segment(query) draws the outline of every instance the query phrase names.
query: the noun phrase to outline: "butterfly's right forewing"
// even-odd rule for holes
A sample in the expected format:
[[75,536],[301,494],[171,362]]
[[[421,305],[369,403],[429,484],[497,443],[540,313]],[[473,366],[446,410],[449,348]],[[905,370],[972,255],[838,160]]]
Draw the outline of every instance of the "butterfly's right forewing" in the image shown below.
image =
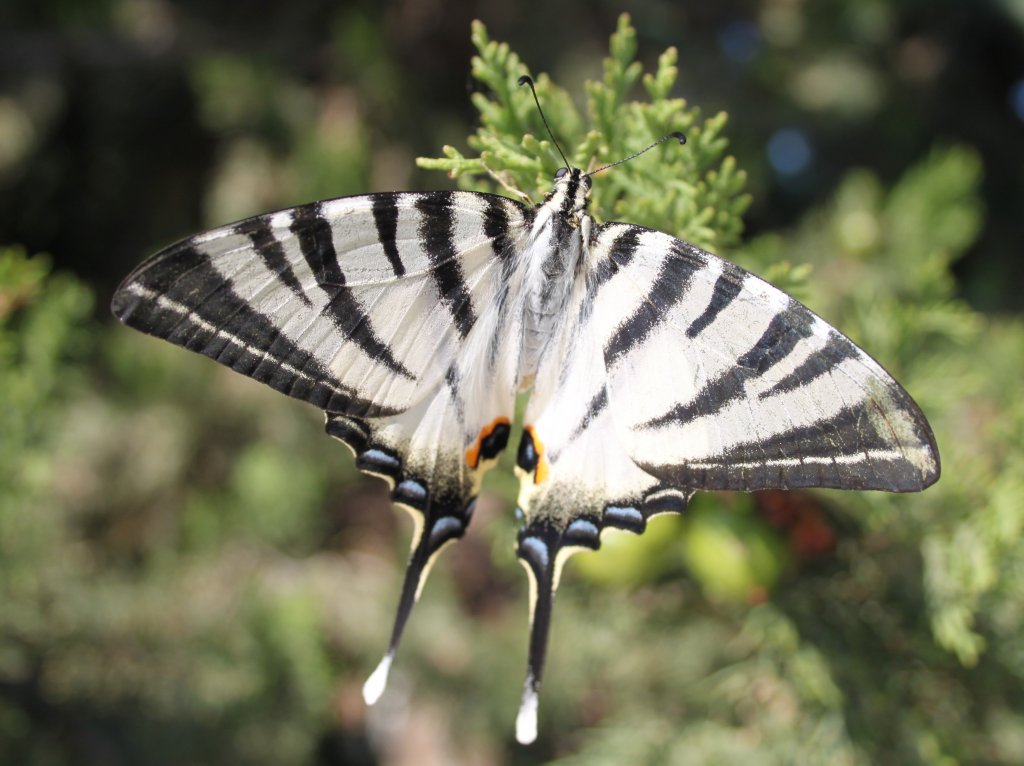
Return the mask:
[[478,318],[489,311],[500,288],[508,238],[526,219],[521,206],[504,198],[479,193],[378,193],[326,201],[252,218],[184,240],[155,255],[127,277],[113,298],[113,312],[128,325],[203,354],[287,394],[332,411],[365,418],[402,413],[440,386]]

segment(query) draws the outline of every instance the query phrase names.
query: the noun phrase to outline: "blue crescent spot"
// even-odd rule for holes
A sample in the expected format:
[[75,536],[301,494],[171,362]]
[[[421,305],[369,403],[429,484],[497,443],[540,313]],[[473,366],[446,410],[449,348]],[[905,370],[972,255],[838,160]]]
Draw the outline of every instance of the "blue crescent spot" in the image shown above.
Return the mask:
[[437,542],[445,538],[449,533],[463,530],[463,525],[460,520],[452,516],[444,516],[436,522],[430,532],[429,543],[432,547]]
[[608,506],[605,510],[604,514],[606,519],[629,524],[642,524],[644,520],[640,511],[632,507]]
[[597,536],[599,533],[598,527],[589,521],[583,519],[579,519],[572,522],[567,529],[567,533],[580,532],[588,535]]
[[547,544],[539,538],[535,537],[527,537],[522,542],[522,546],[534,554],[543,568],[547,568],[549,561],[549,550]]
[[400,466],[400,460],[397,458],[379,449],[369,449],[361,455],[364,461],[369,461],[381,465],[391,466],[396,468]]
[[421,500],[425,500],[427,496],[427,490],[423,485],[416,481],[412,480],[404,480],[399,484],[395,490],[396,494],[401,494],[412,499]]

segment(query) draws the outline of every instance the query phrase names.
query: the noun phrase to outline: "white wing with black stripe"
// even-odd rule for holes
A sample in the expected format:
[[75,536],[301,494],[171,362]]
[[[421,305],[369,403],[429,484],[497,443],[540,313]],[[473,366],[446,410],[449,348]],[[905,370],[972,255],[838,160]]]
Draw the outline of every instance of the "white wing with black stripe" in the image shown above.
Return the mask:
[[502,280],[502,260],[512,250],[508,238],[523,232],[530,214],[516,202],[493,195],[439,192],[426,194],[392,193],[342,198],[260,216],[189,238],[155,255],[126,278],[114,297],[112,312],[126,324],[208,356],[278,390],[332,412],[371,417],[398,414],[433,392],[463,355],[466,340],[481,315],[492,311]]
[[652,515],[684,511],[692,491],[663,481],[632,460],[619,433],[609,399],[609,382],[602,339],[593,316],[596,270],[579,278],[562,314],[563,323],[543,355],[525,415],[526,425],[516,457],[520,480],[519,504],[526,518],[517,538],[517,554],[529,577],[531,597],[531,631],[527,671],[517,725],[517,736],[521,742],[532,741],[536,730],[536,714],[554,598],[566,559],[579,550],[597,550],[606,529],[642,533]]

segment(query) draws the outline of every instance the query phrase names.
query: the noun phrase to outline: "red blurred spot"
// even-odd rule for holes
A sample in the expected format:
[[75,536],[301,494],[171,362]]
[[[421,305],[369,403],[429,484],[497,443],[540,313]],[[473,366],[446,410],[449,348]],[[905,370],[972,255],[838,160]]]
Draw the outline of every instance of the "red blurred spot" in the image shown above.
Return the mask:
[[836,542],[835,534],[821,513],[816,511],[804,513],[790,531],[790,544],[795,554],[802,560],[814,560],[832,550]]
[[756,507],[759,514],[768,524],[787,532],[790,548],[798,560],[803,562],[816,560],[833,549],[836,543],[836,536],[813,496],[804,493],[778,490],[769,490],[756,493]]
[[753,606],[762,604],[768,601],[769,595],[767,589],[763,586],[757,585],[750,588],[750,589],[747,593],[746,599],[749,605]]

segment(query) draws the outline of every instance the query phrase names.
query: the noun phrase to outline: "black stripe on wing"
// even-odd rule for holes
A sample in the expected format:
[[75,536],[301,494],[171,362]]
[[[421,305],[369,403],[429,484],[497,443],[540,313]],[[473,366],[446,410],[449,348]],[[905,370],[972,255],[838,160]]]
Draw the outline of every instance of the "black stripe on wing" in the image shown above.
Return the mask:
[[132,272],[116,291],[111,304],[112,312],[126,325],[200,353],[291,396],[325,409],[369,416],[396,414],[394,410],[376,405],[342,384],[320,360],[287,338],[273,320],[255,309],[233,291],[230,282],[214,269],[209,259],[187,240],[158,254]]
[[419,233],[422,247],[432,262],[430,273],[436,284],[439,296],[451,313],[460,336],[465,339],[476,320],[471,297],[459,260],[455,240],[455,217],[451,192],[431,192],[421,195],[415,205],[420,215]]
[[[652,474],[683,486],[711,490],[748,490],[778,488],[822,487],[846,489],[882,489],[895,492],[919,491],[935,482],[939,476],[938,452],[932,434],[922,420],[914,424],[917,444],[904,450],[900,445],[880,441],[874,424],[869,422],[872,403],[864,405],[843,408],[833,416],[765,438],[753,440],[730,447],[720,455],[672,466],[640,466]],[[935,463],[923,463],[906,452],[923,450],[919,445],[927,445]],[[906,407],[914,406],[906,393],[894,385],[889,395],[903,400]],[[879,408],[874,417],[885,419]]]
[[657,427],[673,422],[686,422],[716,414],[734,401],[747,396],[747,382],[761,376],[788,356],[796,347],[800,341],[814,334],[814,316],[796,301],[791,300],[788,308],[775,315],[764,332],[751,348],[736,360],[736,366],[727,369],[713,379],[707,382],[690,402],[677,405],[668,412],[645,423],[642,427]]
[[290,230],[297,238],[301,251],[319,286],[340,286],[347,282],[341,269],[334,244],[333,231],[330,222],[323,216],[323,203],[315,203],[294,208]]
[[511,236],[511,224],[507,204],[508,200],[494,195],[486,195],[485,200],[485,209],[483,221],[484,232],[491,241],[492,250],[503,266],[503,270],[514,264],[513,254],[513,240]]
[[684,300],[694,275],[706,265],[689,257],[681,248],[681,242],[671,248],[670,253],[662,262],[648,293],[632,315],[621,324],[605,346],[604,353],[606,364],[610,368],[621,359],[643,343],[655,327],[667,317],[672,307]]
[[686,332],[687,337],[694,338],[706,329],[729,305],[741,292],[744,278],[743,274],[738,268],[724,261],[725,269],[715,282],[710,302],[703,312],[691,323]]
[[588,320],[599,291],[623,268],[627,267],[633,259],[640,243],[640,234],[646,229],[628,224],[608,224],[593,234],[591,246],[603,236],[608,234],[610,227],[614,226],[618,232],[614,237],[608,249],[609,257],[598,262],[587,278],[587,299],[581,303],[576,320],[576,327],[583,327]]
[[[609,247],[609,258],[598,263],[592,281],[588,286],[589,298],[586,304],[591,304],[598,290],[616,275],[619,269],[628,266],[634,257],[640,243],[640,234],[646,230],[633,225],[610,224],[606,226],[615,226],[621,229]],[[594,236],[598,236],[608,230],[605,228],[598,231]]]
[[233,227],[236,233],[249,238],[255,252],[264,263],[269,271],[277,277],[301,303],[308,307],[312,307],[312,302],[304,290],[291,265],[283,245],[275,236],[267,216],[257,216],[240,222]]
[[[346,286],[335,249],[331,225],[323,216],[320,202],[295,208],[290,230],[297,238],[303,256],[309,265],[318,285],[329,298],[329,302],[324,312],[344,337],[354,343],[372,359],[409,380],[415,380],[415,376],[394,356],[391,348],[376,335],[371,318],[364,310],[350,288]],[[377,209],[377,197],[373,204],[375,216]]]
[[402,277],[406,271],[405,267],[400,257],[397,245],[397,237],[398,211],[397,200],[401,193],[380,193],[373,196],[373,215],[380,243],[396,277]]
[[758,395],[761,400],[798,389],[829,373],[845,360],[858,358],[861,352],[850,340],[832,330],[823,348],[812,354],[789,373],[771,387]]
[[[492,305],[498,316],[497,326],[505,326],[511,303],[508,299],[510,288],[510,280],[517,263],[515,256],[516,234],[521,235],[531,224],[534,215],[533,210],[514,203],[510,200],[494,195],[484,195],[485,209],[483,222],[485,234],[490,238],[492,250],[501,265],[501,274]],[[497,362],[500,352],[512,353],[514,349],[508,348],[508,342],[499,332],[491,335],[488,352],[488,362],[493,367]]]
[[579,421],[563,442],[561,449],[553,450],[548,458],[553,462],[557,461],[562,452],[576,441],[597,418],[604,412],[608,405],[608,394],[606,386],[602,385],[601,389],[592,397]]

